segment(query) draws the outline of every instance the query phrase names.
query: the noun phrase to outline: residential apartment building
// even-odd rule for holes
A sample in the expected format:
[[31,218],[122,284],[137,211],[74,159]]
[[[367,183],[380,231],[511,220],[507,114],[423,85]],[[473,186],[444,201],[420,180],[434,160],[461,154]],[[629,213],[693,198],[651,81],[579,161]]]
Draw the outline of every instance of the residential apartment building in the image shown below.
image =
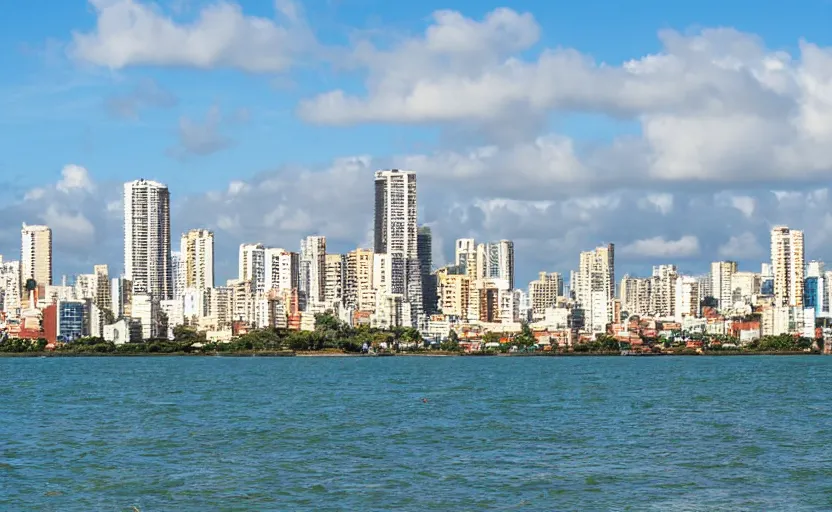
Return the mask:
[[558,297],[563,296],[563,279],[561,273],[552,273],[540,272],[538,279],[529,283],[529,298],[532,316],[532,320],[540,320],[544,318],[546,309],[553,307],[557,304]]
[[[21,232],[20,284],[24,288],[28,279],[34,279],[37,284],[43,286],[49,286],[53,284],[52,265],[52,232],[49,227],[41,225],[23,225]],[[17,293],[22,296],[24,290],[20,289]]]
[[678,278],[678,274],[676,265],[659,265],[653,267],[653,273],[651,289],[651,308],[652,315],[662,319],[670,319],[675,318],[676,296],[676,281]]
[[393,293],[402,295],[405,302],[409,303],[413,317],[409,319],[409,325],[416,325],[416,319],[422,312],[421,273],[418,256],[416,174],[411,171],[393,169],[376,171],[375,176],[374,243],[374,253],[379,254],[387,254],[391,257]]
[[482,244],[477,245],[477,251],[476,270],[478,279],[498,279],[506,281],[511,289],[515,289],[515,280],[514,245],[512,241],[508,240],[499,240],[501,241]]
[[776,306],[802,307],[803,303],[803,293],[805,265],[804,256],[804,235],[802,231],[792,230],[785,226],[775,226],[771,231],[771,260],[774,279],[774,294]]
[[732,277],[738,270],[737,262],[733,261],[720,261],[711,263],[711,270],[710,274],[711,282],[711,292],[716,300],[719,309],[727,309],[733,306],[733,298]]
[[374,252],[368,249],[356,249],[346,254],[346,264],[344,294],[344,303],[346,308],[359,311],[372,311],[375,306],[375,294],[373,286]]
[[610,244],[580,253],[579,270],[574,276],[575,296],[585,314],[585,328],[594,333],[605,332],[607,324],[612,321],[612,301],[615,297],[614,266],[614,244]]
[[620,299],[622,304],[622,309],[632,316],[644,317],[651,315],[651,293],[653,280],[650,278],[642,278],[632,277],[625,275],[622,279],[619,288]]
[[171,256],[170,223],[170,197],[168,187],[155,181],[138,180],[124,184],[124,260],[125,278],[131,281],[133,294],[147,294],[158,300],[165,300],[171,298],[173,291]]
[[265,249],[264,245],[260,243],[254,244],[241,244],[239,248],[239,264],[238,281],[250,281],[253,289],[257,293],[262,293],[266,291],[266,264]]
[[324,300],[329,309],[343,303],[344,295],[346,276],[346,256],[339,254],[327,254],[325,259],[324,280]]
[[325,299],[324,293],[326,282],[325,272],[326,258],[326,238],[323,236],[309,236],[302,240],[301,244],[300,261],[300,285],[299,290],[308,303],[317,304],[323,303]]
[[184,277],[184,288],[202,290],[215,287],[214,257],[214,232],[204,229],[193,229],[182,235],[180,242],[180,249],[182,261],[182,273]]

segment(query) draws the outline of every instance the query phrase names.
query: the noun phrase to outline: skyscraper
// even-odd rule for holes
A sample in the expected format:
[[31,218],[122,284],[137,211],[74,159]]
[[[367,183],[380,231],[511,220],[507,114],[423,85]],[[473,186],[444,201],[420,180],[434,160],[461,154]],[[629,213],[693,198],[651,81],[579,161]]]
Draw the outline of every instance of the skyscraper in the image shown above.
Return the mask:
[[300,265],[298,252],[290,252],[280,248],[267,248],[265,251],[265,291],[283,291],[297,289],[299,286],[299,271]]
[[421,285],[423,299],[422,304],[422,308],[425,314],[430,315],[436,313],[438,301],[437,293],[436,278],[432,273],[432,233],[430,227],[426,226],[422,226],[418,228],[417,239],[417,253],[420,267]]
[[52,284],[52,232],[49,227],[40,225],[29,225],[23,224],[21,235],[20,286],[24,288],[28,279],[34,279],[38,285],[47,286]]
[[719,310],[733,306],[732,276],[738,271],[737,263],[733,261],[721,261],[711,263],[711,272],[710,276],[711,286],[711,292],[717,301]]
[[402,294],[403,299],[411,304],[411,322],[415,323],[416,318],[422,311],[421,275],[418,257],[416,174],[412,171],[393,170],[380,170],[375,173],[374,253],[389,255],[391,260],[391,282],[393,294]]
[[193,229],[182,235],[180,245],[180,249],[182,260],[182,271],[184,278],[184,288],[198,289],[202,290],[214,287],[214,232],[203,229]]
[[94,269],[96,293],[95,294],[95,303],[100,310],[110,310],[112,301],[111,294],[111,287],[109,275],[109,270],[107,265],[95,265]]
[[612,302],[615,298],[614,263],[614,244],[609,244],[580,254],[579,270],[575,277],[575,291],[576,299],[581,305],[585,312],[586,325],[594,332],[605,332],[607,323],[611,322],[613,314]]
[[173,287],[172,278],[170,224],[170,196],[168,188],[160,183],[143,179],[124,184],[124,277],[132,282],[132,293],[138,295],[149,295],[155,300],[168,300],[172,295]]
[[326,283],[325,279],[326,253],[326,238],[323,236],[309,236],[301,241],[301,245],[300,262],[301,266],[300,285],[300,290],[305,297],[307,305],[311,303],[323,303],[325,298],[324,294]]
[[238,277],[240,281],[252,281],[252,289],[256,293],[263,293],[266,289],[266,278],[265,247],[259,243],[257,244],[241,244],[239,250],[239,272]]
[[771,232],[771,260],[774,277],[774,286],[775,306],[781,306],[802,307],[803,303],[804,272],[804,239],[803,232],[798,230],[791,230],[785,226],[775,226]]
[[338,254],[327,254],[325,265],[325,278],[324,297],[327,307],[333,307],[337,304],[342,303],[344,296],[346,272],[346,256]]
[[507,240],[477,245],[477,277],[481,279],[499,279],[507,282],[509,291],[515,289],[514,246],[513,241]]

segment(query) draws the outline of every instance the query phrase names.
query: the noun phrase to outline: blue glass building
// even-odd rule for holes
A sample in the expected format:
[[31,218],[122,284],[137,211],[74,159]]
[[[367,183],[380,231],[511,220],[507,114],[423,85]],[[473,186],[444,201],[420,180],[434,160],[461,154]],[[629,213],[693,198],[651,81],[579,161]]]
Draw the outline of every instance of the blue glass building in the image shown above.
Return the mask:
[[770,277],[764,277],[761,282],[761,295],[774,295],[774,279]]
[[804,295],[803,300],[804,304],[804,308],[810,308],[815,310],[816,316],[820,315],[823,302],[821,295],[822,291],[822,282],[816,277],[809,277],[804,280]]
[[73,341],[83,336],[85,332],[85,303],[81,301],[59,301],[57,306],[57,336],[60,341]]

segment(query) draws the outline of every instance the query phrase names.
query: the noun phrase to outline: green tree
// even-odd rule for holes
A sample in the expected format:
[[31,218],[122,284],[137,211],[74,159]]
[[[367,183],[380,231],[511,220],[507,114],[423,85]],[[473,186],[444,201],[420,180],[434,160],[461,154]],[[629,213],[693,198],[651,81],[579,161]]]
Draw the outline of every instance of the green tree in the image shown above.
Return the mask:
[[521,328],[521,333],[514,337],[513,341],[516,345],[524,347],[528,347],[536,344],[536,338],[535,338],[532,330],[527,322],[523,322]]

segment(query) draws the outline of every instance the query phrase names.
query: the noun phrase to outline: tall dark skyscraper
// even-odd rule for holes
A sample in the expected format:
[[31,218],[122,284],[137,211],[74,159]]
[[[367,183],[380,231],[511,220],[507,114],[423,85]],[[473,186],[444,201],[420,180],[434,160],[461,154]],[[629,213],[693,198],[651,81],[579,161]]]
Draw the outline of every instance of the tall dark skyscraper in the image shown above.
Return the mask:
[[420,269],[422,292],[423,299],[422,304],[423,311],[427,315],[435,314],[437,309],[437,289],[435,277],[432,274],[432,235],[430,227],[426,226],[422,226],[418,228],[417,241],[417,250]]

